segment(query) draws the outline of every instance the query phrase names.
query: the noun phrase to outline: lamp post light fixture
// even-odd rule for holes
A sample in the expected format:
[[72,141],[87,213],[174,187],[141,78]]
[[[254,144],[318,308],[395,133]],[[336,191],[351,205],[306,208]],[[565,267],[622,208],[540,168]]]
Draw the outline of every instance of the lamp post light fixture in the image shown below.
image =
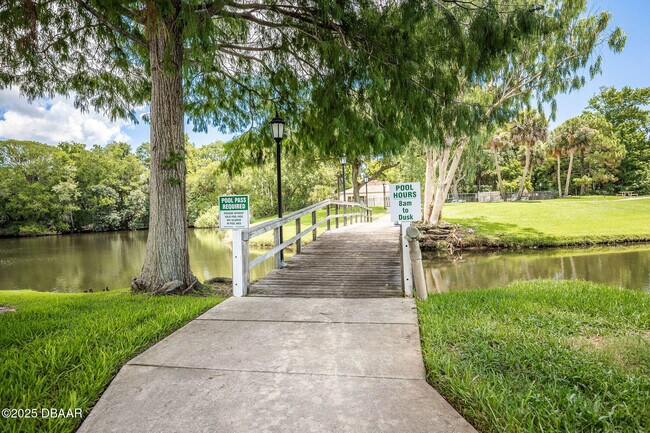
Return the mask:
[[341,157],[340,161],[342,168],[342,181],[343,201],[347,201],[346,196],[346,187],[345,170],[345,166],[347,161],[345,155]]
[[368,186],[369,178],[366,174],[363,178],[363,179],[365,183],[365,205],[368,206],[369,206]]
[[[276,163],[277,185],[278,218],[282,218],[282,198],[281,175],[281,143],[284,136],[284,120],[278,116],[277,111],[275,117],[270,122],[272,136],[276,143]],[[283,244],[283,230],[281,225],[279,228],[279,243]],[[280,258],[281,266],[284,262],[284,254],[282,249],[280,252]]]

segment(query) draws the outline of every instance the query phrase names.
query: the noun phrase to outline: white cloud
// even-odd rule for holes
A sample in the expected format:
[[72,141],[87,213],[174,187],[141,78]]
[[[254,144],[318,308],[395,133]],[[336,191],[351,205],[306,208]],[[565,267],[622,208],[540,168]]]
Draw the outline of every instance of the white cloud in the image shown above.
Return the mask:
[[60,96],[53,98],[40,98],[29,103],[26,99],[21,97],[17,89],[5,89],[0,91],[0,138],[38,141],[54,144],[64,141],[72,141],[91,145],[96,144],[102,145],[114,141],[130,142],[131,138],[124,130],[132,129],[132,125],[126,121],[111,122],[109,118],[93,111],[84,113],[74,107],[73,99]]

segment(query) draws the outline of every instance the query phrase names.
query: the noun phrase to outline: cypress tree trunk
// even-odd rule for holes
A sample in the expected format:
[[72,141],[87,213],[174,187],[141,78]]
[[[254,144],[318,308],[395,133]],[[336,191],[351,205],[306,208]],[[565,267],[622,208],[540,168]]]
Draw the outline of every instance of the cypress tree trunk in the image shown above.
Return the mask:
[[[501,172],[497,149],[494,147],[492,148],[493,152],[494,158],[499,189],[501,197],[503,201],[506,201],[506,196],[501,174]],[[480,188],[479,186],[479,190],[480,192]]]
[[360,188],[361,186],[358,180],[359,179],[360,163],[355,160],[352,164],[352,176],[351,174],[352,181],[354,201],[358,203],[360,198]]
[[183,60],[182,27],[179,22],[152,16],[148,22],[151,77],[150,135],[151,149],[150,172],[150,217],[145,259],[140,277],[132,282],[135,290],[156,291],[172,281],[177,288],[187,287],[196,281],[190,269],[188,249],[186,211],[185,183],[184,110],[182,83],[182,64]]

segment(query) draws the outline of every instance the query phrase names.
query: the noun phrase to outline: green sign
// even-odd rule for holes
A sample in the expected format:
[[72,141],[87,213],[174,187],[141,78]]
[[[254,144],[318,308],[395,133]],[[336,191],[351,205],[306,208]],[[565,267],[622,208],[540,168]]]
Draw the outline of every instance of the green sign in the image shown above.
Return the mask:
[[219,226],[223,229],[244,229],[249,227],[249,195],[233,195],[231,196],[219,196]]

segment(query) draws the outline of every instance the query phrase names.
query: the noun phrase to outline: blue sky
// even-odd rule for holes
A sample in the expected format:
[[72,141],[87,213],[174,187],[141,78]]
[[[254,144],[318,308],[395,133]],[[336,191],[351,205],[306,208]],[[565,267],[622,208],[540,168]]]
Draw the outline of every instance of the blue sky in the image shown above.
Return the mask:
[[602,86],[629,87],[650,87],[650,0],[594,0],[591,6],[591,10],[603,10],[610,11],[614,17],[611,25],[621,27],[627,35],[627,43],[622,53],[614,54],[606,48],[602,48],[603,64],[603,73],[587,83],[585,87],[569,94],[560,95],[557,99],[558,104],[557,119],[551,126],[558,124],[565,120],[580,114],[587,105],[590,98],[597,93]]
[[[142,123],[135,125],[123,121],[111,122],[102,115],[95,113],[81,113],[73,107],[72,101],[63,97],[38,100],[31,103],[20,97],[16,89],[0,90],[0,139],[9,138],[40,141],[55,144],[60,141],[74,141],[90,144],[105,144],[111,141],[125,141],[135,147],[149,139],[149,125]],[[626,46],[622,54],[613,54],[604,46],[602,50],[603,60],[603,73],[587,83],[585,87],[566,95],[559,95],[556,121],[551,123],[551,127],[581,113],[592,96],[598,92],[601,86],[615,86],[650,87],[650,0],[592,0],[590,7],[591,11],[607,10],[613,13],[612,26],[620,26],[628,36]],[[224,135],[212,127],[207,133],[196,133],[191,130],[191,125],[185,125],[192,142],[199,146],[218,140],[227,141],[232,135]]]

